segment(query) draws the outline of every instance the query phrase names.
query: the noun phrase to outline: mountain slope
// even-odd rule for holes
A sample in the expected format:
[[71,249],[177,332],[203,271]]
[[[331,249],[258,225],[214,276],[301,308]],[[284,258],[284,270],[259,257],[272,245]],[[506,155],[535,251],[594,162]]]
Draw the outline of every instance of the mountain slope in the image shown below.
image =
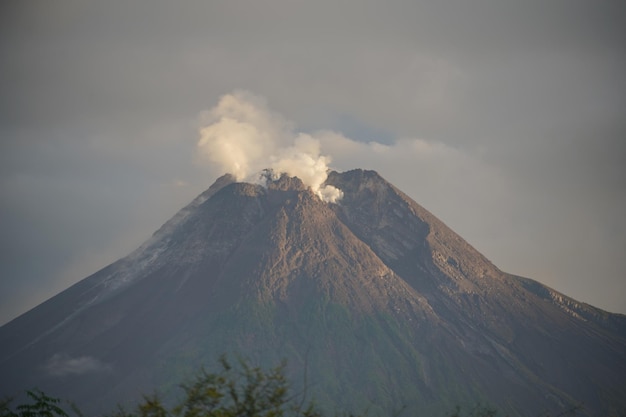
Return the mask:
[[[624,316],[610,314],[578,302],[534,281],[501,272],[479,253],[437,219],[396,188],[386,183],[376,173],[358,170],[343,174],[331,173],[328,183],[342,189],[346,195],[342,205],[335,207],[341,217],[361,239],[369,244],[380,258],[424,296],[439,317],[450,325],[467,351],[492,358],[494,366],[500,359],[505,364],[497,368],[512,379],[523,378],[546,396],[564,397],[556,402],[579,401],[592,408],[608,397],[622,398],[626,388],[622,374],[626,370],[625,323]],[[495,393],[502,382],[500,377],[490,382]],[[590,393],[603,384],[602,393]]]
[[130,401],[158,386],[172,396],[174,383],[203,365],[211,365],[222,352],[241,354],[260,364],[273,364],[286,357],[293,380],[300,385],[306,368],[306,390],[327,409],[369,410],[383,414],[406,405],[408,414],[444,412],[456,404],[491,403],[514,415],[536,415],[583,402],[591,416],[626,409],[626,318],[582,304],[532,280],[504,273],[423,208],[372,171],[356,170],[344,173],[331,172],[326,183],[341,189],[345,197],[337,204],[324,203],[297,179],[284,176],[263,186],[236,182],[227,174],[164,225],[139,249],[0,328],[0,357],[0,394],[34,386],[77,401],[90,412],[110,409],[116,401]]

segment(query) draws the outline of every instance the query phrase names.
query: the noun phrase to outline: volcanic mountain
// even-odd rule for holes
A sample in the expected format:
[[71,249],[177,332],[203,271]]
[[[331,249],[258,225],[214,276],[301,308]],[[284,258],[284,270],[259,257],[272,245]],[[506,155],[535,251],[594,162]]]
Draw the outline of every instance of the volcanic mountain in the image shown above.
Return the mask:
[[342,190],[345,196],[336,203],[325,203],[298,179],[284,175],[264,186],[237,182],[227,174],[173,217],[136,251],[99,271],[0,328],[0,395],[16,394],[21,389],[37,387],[50,394],[74,400],[89,414],[112,410],[117,402],[132,401],[156,388],[166,394],[201,366],[211,366],[222,353],[237,354],[255,363],[273,365],[286,358],[290,377],[307,387],[307,394],[326,410],[368,411],[374,415],[386,415],[405,406],[405,415],[442,415],[457,405],[490,404],[511,415],[555,414],[574,405],[584,404],[584,413],[597,416],[626,410],[626,317],[580,303],[535,281],[502,272],[443,223],[373,171],[355,170],[343,173],[330,172],[326,183]]

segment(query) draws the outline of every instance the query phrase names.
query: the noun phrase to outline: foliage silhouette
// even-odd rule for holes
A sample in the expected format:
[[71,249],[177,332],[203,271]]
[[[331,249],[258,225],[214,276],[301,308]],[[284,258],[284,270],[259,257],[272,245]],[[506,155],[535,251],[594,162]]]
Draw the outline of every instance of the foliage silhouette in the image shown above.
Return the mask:
[[498,413],[496,409],[489,407],[480,405],[482,404],[478,404],[470,410],[468,414],[463,414],[461,409],[458,405],[453,413],[451,413],[448,417],[497,417]]
[[317,411],[312,403],[303,408],[303,401],[297,401],[299,395],[291,395],[288,382],[284,374],[284,364],[264,372],[260,367],[252,367],[244,361],[239,361],[238,366],[233,366],[223,355],[220,359],[221,370],[214,374],[203,369],[191,382],[182,386],[184,393],[182,400],[173,407],[167,407],[157,394],[146,396],[134,411],[129,412],[121,408],[109,417],[272,417],[322,417],[321,413]]
[[57,398],[51,397],[38,390],[35,389],[25,392],[29,402],[18,405],[12,410],[10,406],[13,401],[11,398],[0,401],[0,417],[69,417],[68,413],[60,406],[61,400]]

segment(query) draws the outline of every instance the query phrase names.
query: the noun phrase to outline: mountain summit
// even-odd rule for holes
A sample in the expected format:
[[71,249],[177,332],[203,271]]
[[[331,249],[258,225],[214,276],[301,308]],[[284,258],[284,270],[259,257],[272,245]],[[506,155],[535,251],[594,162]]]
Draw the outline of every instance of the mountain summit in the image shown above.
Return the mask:
[[74,400],[89,413],[111,410],[117,402],[132,401],[156,388],[168,394],[176,384],[202,366],[210,366],[221,353],[235,353],[260,364],[273,364],[287,358],[289,376],[306,385],[307,393],[327,410],[368,410],[385,416],[405,406],[407,415],[447,412],[456,405],[491,404],[512,416],[553,413],[582,403],[590,416],[626,410],[626,317],[582,304],[535,281],[502,272],[443,223],[373,171],[355,170],[343,173],[330,172],[325,183],[343,191],[343,198],[335,203],[325,203],[296,177],[281,176],[264,186],[239,182],[226,174],[166,223],[136,251],[99,271],[0,328],[0,396],[36,386],[49,393]]

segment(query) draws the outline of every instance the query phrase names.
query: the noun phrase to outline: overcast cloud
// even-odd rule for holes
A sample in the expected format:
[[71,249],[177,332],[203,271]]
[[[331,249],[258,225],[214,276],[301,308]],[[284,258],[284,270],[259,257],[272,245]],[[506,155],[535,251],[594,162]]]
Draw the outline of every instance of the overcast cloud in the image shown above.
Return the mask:
[[217,105],[223,95],[244,89],[266,100],[268,107],[299,131],[319,138],[322,155],[332,156],[331,168],[345,170],[357,167],[374,169],[434,213],[505,271],[533,278],[575,298],[614,312],[626,313],[626,32],[626,7],[623,2],[570,0],[505,2],[492,0],[356,1],[231,0],[227,1],[6,1],[0,8],[0,246],[0,324],[7,321],[82,278],[131,251],[179,209],[211,184],[220,172],[197,155],[201,114]]

